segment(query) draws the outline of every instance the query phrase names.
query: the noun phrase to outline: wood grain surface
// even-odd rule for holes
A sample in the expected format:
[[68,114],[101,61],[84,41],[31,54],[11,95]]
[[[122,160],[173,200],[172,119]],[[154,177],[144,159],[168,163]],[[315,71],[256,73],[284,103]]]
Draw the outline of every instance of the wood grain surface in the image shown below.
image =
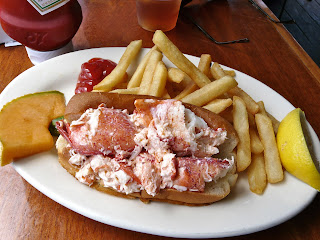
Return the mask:
[[[185,19],[179,18],[176,28],[166,34],[184,53],[196,56],[206,53],[212,54],[213,60],[243,72],[261,81],[282,95],[296,107],[300,107],[305,111],[307,118],[319,136],[320,132],[320,110],[319,106],[320,78],[320,70],[282,25],[278,25],[271,22],[246,0],[215,0],[211,1],[197,0],[188,5],[185,10],[204,28],[218,40],[222,41],[246,37],[250,39],[249,43],[226,45],[217,45],[209,41],[201,32]],[[0,168],[0,239],[135,239],[149,239],[153,240],[170,239],[121,229],[100,223],[78,214],[60,205],[47,197],[27,183],[10,165]],[[77,50],[98,47],[127,46],[130,41],[137,39],[143,39],[143,47],[152,47],[152,33],[144,30],[137,24],[135,5],[135,0],[79,0],[82,6],[84,19],[80,28],[73,40],[73,44]],[[319,193],[311,204],[302,212],[288,221],[270,229],[248,235],[228,238],[238,240],[265,239],[275,239],[292,240],[309,239],[313,240],[320,239],[319,225],[320,199]],[[0,46],[0,92],[19,74],[32,66],[23,46],[7,48]],[[259,0],[260,6],[270,12],[263,3]]]

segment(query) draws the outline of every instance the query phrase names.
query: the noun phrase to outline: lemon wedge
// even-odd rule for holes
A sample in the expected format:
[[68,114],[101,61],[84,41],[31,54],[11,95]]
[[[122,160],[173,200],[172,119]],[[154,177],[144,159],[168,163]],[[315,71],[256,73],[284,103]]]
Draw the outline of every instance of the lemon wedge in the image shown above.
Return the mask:
[[303,112],[300,108],[296,108],[288,114],[280,123],[277,135],[277,142],[281,160],[284,167],[287,171],[299,179],[308,184],[319,191],[320,191],[320,182],[319,163],[315,156],[312,146],[305,116]]

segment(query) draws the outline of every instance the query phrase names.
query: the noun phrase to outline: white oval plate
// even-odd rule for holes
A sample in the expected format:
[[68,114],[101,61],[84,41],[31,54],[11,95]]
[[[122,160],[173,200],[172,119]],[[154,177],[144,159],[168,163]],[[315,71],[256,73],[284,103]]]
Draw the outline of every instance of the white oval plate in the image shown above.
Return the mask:
[[[286,221],[300,212],[311,202],[317,193],[317,191],[288,174],[285,175],[285,179],[282,183],[269,185],[262,196],[251,193],[249,189],[246,176],[242,175],[231,193],[226,199],[208,206],[196,207],[181,206],[155,202],[145,204],[138,200],[130,200],[107,195],[92,189],[80,183],[63,169],[58,162],[55,148],[51,151],[39,154],[12,163],[17,172],[34,187],[53,200],[74,211],[87,217],[103,223],[126,229],[163,236],[197,238],[226,237],[246,234],[266,229]],[[81,64],[94,57],[101,57],[118,62],[125,48],[99,48],[80,51],[60,56],[40,64],[25,71],[10,83],[0,96],[0,106],[19,96],[29,93],[50,90],[58,90],[64,93],[68,101],[73,94]],[[280,120],[289,112],[295,108],[276,92],[262,83],[243,73],[236,71],[236,79],[239,83],[239,86],[249,93],[256,101],[263,100],[268,111]],[[311,128],[316,149],[319,154],[320,148],[319,139]],[[187,56],[194,64],[198,64],[199,58],[191,56]],[[172,65],[166,58],[165,64]],[[147,49],[143,49],[143,54],[147,52]]]

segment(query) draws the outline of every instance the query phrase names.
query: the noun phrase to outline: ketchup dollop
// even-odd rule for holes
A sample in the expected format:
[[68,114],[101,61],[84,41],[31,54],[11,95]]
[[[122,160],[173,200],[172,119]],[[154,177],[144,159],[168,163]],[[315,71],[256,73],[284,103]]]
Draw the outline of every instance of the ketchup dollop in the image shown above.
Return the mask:
[[106,76],[110,74],[112,70],[116,67],[117,64],[110,60],[108,60],[100,58],[93,58],[86,62],[81,65],[81,71],[79,75],[75,91],[75,93],[88,92],[92,91],[94,86],[101,82]]

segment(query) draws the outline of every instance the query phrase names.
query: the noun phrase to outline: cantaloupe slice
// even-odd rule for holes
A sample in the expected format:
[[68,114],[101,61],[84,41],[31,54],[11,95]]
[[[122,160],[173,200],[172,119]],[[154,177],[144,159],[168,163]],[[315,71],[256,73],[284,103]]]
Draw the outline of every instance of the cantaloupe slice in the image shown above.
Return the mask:
[[65,99],[64,94],[58,91],[48,91],[46,92],[39,92],[22,96],[13,100],[5,105],[0,112],[0,165],[3,166],[9,164],[15,159],[24,157],[41,152],[49,150],[53,147],[54,141],[48,129],[52,119],[56,118],[63,115],[65,110]]

